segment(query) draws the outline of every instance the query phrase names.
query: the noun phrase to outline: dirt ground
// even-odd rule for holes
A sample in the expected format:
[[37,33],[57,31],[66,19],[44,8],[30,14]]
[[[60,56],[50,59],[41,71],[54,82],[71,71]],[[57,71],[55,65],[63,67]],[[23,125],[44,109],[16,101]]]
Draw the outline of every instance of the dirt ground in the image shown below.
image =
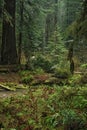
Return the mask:
[[3,99],[11,97],[22,96],[26,95],[27,91],[25,88],[25,90],[23,89],[19,89],[21,90],[12,91],[8,91],[4,90],[0,91],[0,99]]
[[0,73],[0,83],[12,82],[13,83],[19,83],[20,81],[20,75],[19,77],[18,73],[14,73],[12,72],[10,73]]

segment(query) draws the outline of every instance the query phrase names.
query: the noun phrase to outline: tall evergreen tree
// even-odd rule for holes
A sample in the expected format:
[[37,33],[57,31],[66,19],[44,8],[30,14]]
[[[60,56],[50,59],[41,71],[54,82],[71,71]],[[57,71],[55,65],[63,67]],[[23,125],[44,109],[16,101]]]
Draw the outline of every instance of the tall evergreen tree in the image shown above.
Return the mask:
[[16,64],[17,62],[17,54],[16,45],[15,30],[15,8],[16,0],[4,0],[4,5],[3,20],[2,40],[1,51],[1,64]]

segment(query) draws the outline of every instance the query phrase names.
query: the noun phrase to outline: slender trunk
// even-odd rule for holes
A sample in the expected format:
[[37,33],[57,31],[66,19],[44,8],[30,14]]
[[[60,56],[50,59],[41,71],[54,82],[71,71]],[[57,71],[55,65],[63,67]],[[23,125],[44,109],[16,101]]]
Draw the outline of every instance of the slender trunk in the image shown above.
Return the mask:
[[56,32],[57,30],[58,18],[57,14],[58,16],[58,0],[55,0],[55,8],[54,21],[54,28]]
[[84,0],[83,7],[82,18],[83,22],[86,18],[87,16],[87,0]]
[[45,42],[47,46],[49,39],[49,34],[50,36],[49,32],[50,33],[49,29],[50,31],[50,25],[49,27],[50,23],[50,18],[49,13],[46,18],[45,29]]
[[54,20],[54,26],[55,38],[55,43],[57,43],[58,39],[57,34],[58,28],[57,30],[58,18],[58,0],[53,1],[55,2],[55,7]]
[[2,15],[2,0],[0,0],[0,19]]
[[23,8],[24,4],[23,6],[23,0],[21,0],[20,3],[20,27],[19,38],[18,51],[18,62],[20,65],[21,61],[21,55],[22,43],[22,35],[23,23]]

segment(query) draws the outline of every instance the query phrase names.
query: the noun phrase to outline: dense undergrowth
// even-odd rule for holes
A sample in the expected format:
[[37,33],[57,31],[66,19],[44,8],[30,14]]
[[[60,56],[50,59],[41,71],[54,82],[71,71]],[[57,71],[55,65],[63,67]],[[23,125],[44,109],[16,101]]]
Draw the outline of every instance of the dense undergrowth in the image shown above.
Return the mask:
[[72,75],[71,75],[69,71],[66,70],[68,69],[64,69],[58,68],[54,70],[56,71],[49,73],[45,72],[43,69],[39,68],[34,71],[30,71],[26,70],[24,71],[20,71],[19,74],[21,78],[21,83],[25,84],[26,85],[32,85],[30,86],[35,85],[33,86],[43,84],[53,86],[55,84],[61,86],[66,85],[74,87],[75,86],[87,86],[87,73],[83,71],[81,72],[83,73],[79,73]]
[[87,88],[85,87],[78,87],[62,86],[62,87],[54,85],[53,87],[42,85],[43,86],[34,87],[30,87],[27,94],[20,97],[14,97],[8,98],[4,100],[1,99],[0,102],[0,125],[4,127],[4,130],[87,130]]

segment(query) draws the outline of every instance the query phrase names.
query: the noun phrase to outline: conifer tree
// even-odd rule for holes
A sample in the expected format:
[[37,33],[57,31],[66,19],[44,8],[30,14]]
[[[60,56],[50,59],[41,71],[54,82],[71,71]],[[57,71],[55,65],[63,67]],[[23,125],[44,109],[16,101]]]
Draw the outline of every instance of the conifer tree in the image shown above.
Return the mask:
[[2,38],[1,53],[1,64],[17,64],[17,55],[16,44],[15,29],[15,10],[16,0],[4,0],[4,7],[3,11],[4,9],[3,16],[3,23]]

